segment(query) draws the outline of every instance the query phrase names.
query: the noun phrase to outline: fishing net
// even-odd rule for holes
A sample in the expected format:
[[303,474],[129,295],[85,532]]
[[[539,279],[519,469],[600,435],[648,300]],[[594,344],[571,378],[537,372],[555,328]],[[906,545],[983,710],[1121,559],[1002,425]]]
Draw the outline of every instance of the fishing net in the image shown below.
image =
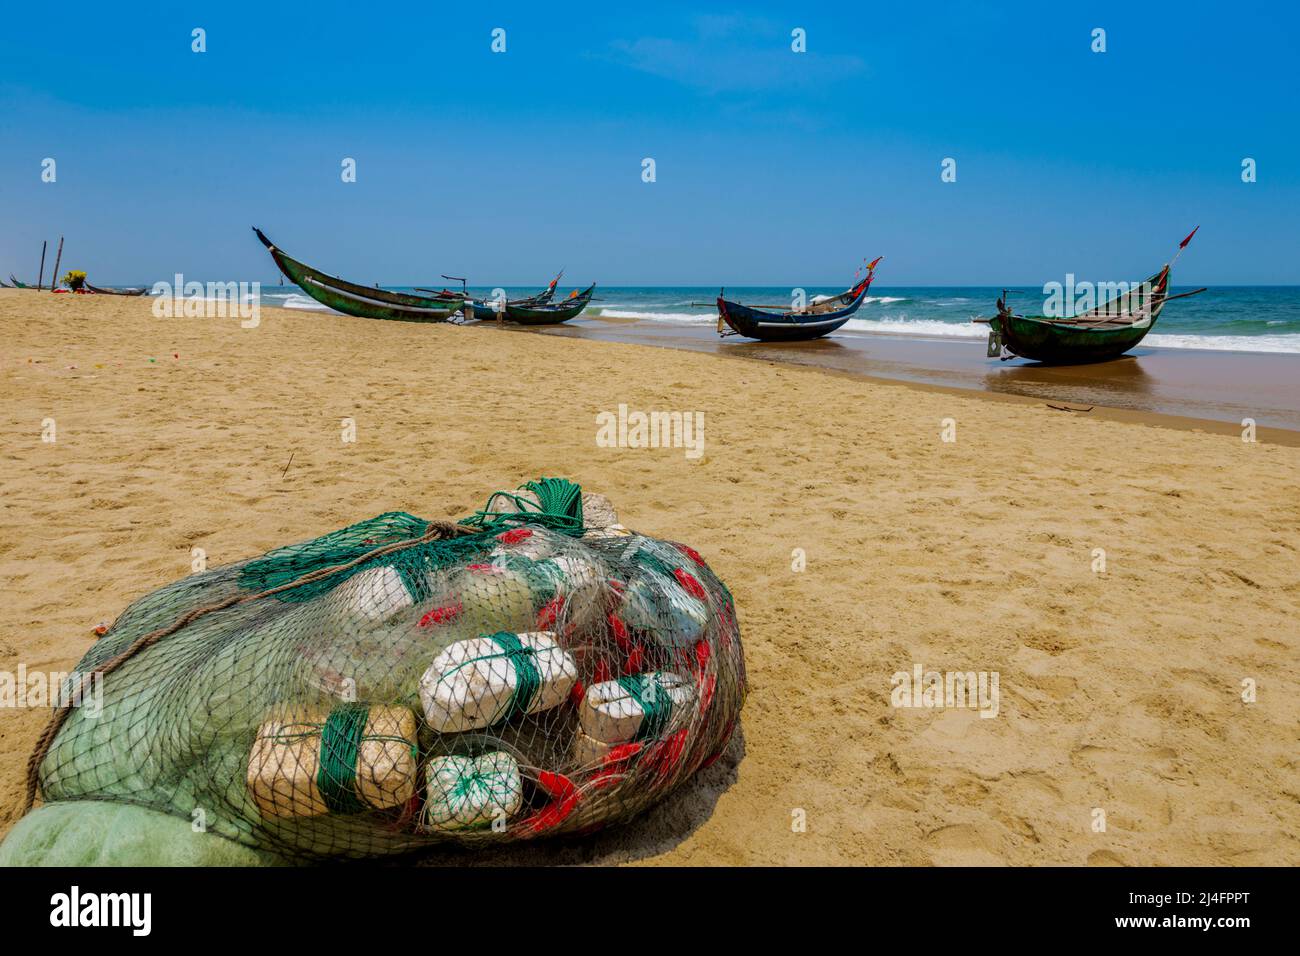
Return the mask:
[[160,810],[242,844],[293,859],[368,857],[405,852],[440,841],[476,844],[585,832],[628,819],[668,793],[723,752],[746,694],[744,663],[732,596],[693,549],[625,530],[607,500],[559,479],[543,479],[492,497],[484,509],[455,526],[394,512],[246,561],[198,573],[149,594],[128,607],[79,664],[64,692],[74,705],[60,707],[33,760],[44,801],[103,800]]

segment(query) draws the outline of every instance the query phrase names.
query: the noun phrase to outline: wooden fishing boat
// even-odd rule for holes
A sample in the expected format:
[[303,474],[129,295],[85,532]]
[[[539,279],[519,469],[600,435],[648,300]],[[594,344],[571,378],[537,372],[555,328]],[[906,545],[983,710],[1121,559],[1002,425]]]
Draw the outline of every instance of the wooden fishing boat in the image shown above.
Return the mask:
[[10,278],[10,282],[13,288],[24,289],[30,289],[35,288],[17,280],[11,273]]
[[148,290],[141,288],[135,288],[119,290],[97,287],[85,282],[83,285],[85,289],[94,294],[114,295],[136,297],[145,295]]
[[563,274],[562,270],[542,292],[530,297],[506,301],[504,309],[499,309],[498,304],[489,300],[472,300],[472,317],[481,320],[493,320],[497,318],[511,307],[522,308],[532,308],[549,304],[552,300],[559,280]]
[[324,273],[286,255],[254,226],[257,237],[270,252],[281,272],[315,300],[338,312],[359,317],[424,322],[443,322],[463,307],[464,297],[450,292],[427,296],[394,292],[356,284]]
[[749,306],[727,300],[721,295],[716,299],[719,316],[718,333],[722,336],[737,334],[767,342],[784,342],[816,339],[834,332],[846,323],[860,307],[874,276],[874,270],[883,257],[879,257],[867,265],[867,275],[844,293],[812,302],[803,310],[766,311],[769,307]]
[[[1007,289],[997,301],[997,313],[992,319],[975,319],[991,325],[987,355],[1007,360],[1017,356],[1047,364],[1083,364],[1113,359],[1137,346],[1153,327],[1169,301],[1205,292],[1204,288],[1175,295],[1169,295],[1171,269],[1178,255],[1174,260],[1143,282],[1088,312],[1066,318],[1018,315],[1006,303]],[[1179,246],[1178,256],[1195,233],[1195,228]]]
[[[507,303],[505,310],[501,317],[509,321],[529,325],[541,325],[558,324],[573,318],[582,312],[590,302],[596,287],[594,283],[586,289],[580,292],[575,291],[566,299],[560,302],[546,301],[536,304]],[[499,314],[494,311],[490,314],[494,318]]]

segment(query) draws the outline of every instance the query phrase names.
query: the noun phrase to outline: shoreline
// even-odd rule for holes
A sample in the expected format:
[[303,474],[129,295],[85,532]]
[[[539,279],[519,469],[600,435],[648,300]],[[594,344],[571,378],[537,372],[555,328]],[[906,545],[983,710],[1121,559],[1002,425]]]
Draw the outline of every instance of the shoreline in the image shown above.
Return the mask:
[[[1257,440],[1300,446],[1300,355],[1179,349],[1137,349],[1133,356],[1093,365],[1050,367],[1022,362],[982,364],[983,342],[954,342],[931,338],[853,333],[805,343],[771,344],[718,338],[712,329],[624,318],[582,317],[560,326],[503,326],[504,330],[707,353],[722,357],[774,363],[867,380],[1030,405],[1092,406],[1093,410],[1061,413],[1241,436],[1243,418],[1255,419]],[[1231,399],[1227,393],[1239,388],[1256,397],[1254,408],[1248,399]],[[1213,388],[1216,396],[1198,401],[1195,390]]]

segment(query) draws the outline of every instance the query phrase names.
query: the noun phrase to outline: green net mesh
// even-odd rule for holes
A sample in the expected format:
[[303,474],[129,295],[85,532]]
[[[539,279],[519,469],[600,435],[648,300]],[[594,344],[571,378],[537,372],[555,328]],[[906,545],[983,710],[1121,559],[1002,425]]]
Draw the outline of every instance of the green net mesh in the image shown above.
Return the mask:
[[[625,531],[600,496],[581,496],[576,484],[545,479],[493,499],[449,538],[438,524],[395,512],[243,562],[191,575],[133,602],[79,664],[73,679],[83,688],[38,767],[43,800],[104,800],[144,806],[188,818],[207,831],[291,858],[367,857],[406,852],[440,841],[478,843],[584,832],[627,819],[672,790],[723,751],[737,721],[746,688],[742,651],[732,595],[692,548]],[[155,641],[119,659],[148,635]]]

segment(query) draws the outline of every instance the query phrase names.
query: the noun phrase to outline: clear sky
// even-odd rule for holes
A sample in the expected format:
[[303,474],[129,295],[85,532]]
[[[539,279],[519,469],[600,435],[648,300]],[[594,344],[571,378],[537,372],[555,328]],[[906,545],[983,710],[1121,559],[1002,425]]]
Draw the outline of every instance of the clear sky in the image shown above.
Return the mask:
[[[1041,283],[1071,272],[1099,281],[1147,275],[1195,224],[1203,227],[1180,264],[1179,283],[1300,283],[1300,121],[1296,3],[861,3],[694,8],[648,4],[312,3],[290,11],[269,3],[217,2],[8,4],[0,34],[0,274],[34,279],[42,240],[67,236],[63,263],[106,285],[166,278],[274,281],[276,270],[248,227],[257,224],[293,256],[356,281],[422,285],[446,271],[481,285],[537,285],[562,266],[573,283],[730,286],[844,283],[862,258],[884,255],[879,285]],[[1242,183],[1242,160],[1256,159],[1258,182]],[[191,52],[193,28],[206,29],[206,53]],[[341,181],[343,158],[356,159],[357,182]],[[941,182],[943,159],[956,159],[957,182]],[[44,158],[56,159],[57,182],[41,182]],[[793,29],[806,30],[807,53],[791,51]],[[1094,27],[1106,29],[1106,53],[1092,53]],[[505,29],[506,53],[492,53],[492,30]],[[655,159],[657,182],[642,182],[643,158]]]

